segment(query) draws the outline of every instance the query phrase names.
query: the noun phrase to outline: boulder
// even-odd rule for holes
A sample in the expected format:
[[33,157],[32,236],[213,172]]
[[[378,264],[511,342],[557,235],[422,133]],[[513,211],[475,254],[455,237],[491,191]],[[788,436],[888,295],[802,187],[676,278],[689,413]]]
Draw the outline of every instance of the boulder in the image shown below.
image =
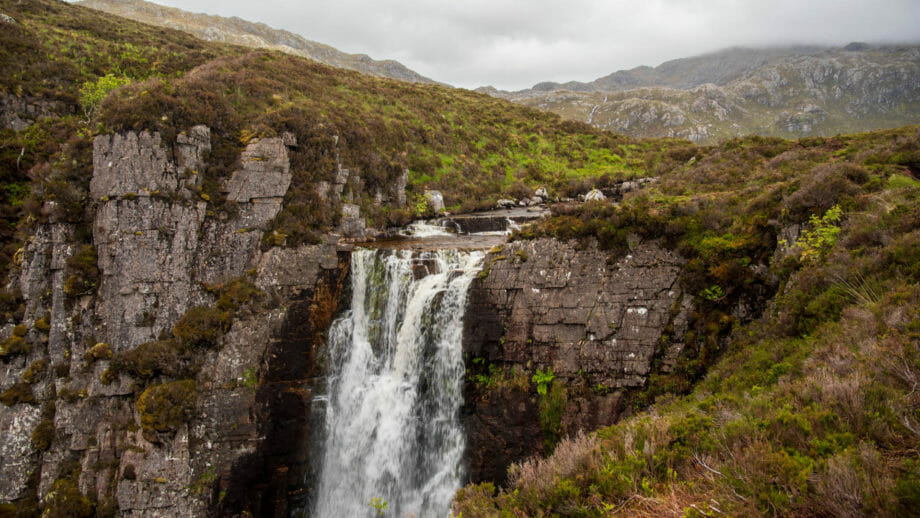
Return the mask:
[[444,209],[444,202],[443,195],[440,191],[434,190],[426,190],[424,194],[427,201],[428,205],[435,213],[441,213]]
[[585,202],[594,201],[602,201],[606,199],[606,197],[600,190],[596,189],[592,189],[592,190],[588,192],[585,196]]

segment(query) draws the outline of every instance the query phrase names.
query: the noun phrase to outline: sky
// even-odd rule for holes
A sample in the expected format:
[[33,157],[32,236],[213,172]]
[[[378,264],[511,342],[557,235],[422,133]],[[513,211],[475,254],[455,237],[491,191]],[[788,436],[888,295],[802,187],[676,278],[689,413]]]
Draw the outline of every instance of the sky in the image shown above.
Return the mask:
[[733,46],[763,47],[797,44],[844,45],[850,42],[899,43],[920,41],[920,0],[334,0],[153,0],[157,3],[195,12],[237,17],[281,28],[350,53],[365,53],[376,59],[395,59],[424,76],[466,89],[489,85],[508,90],[524,89],[542,81],[589,81],[613,72],[642,65],[655,66],[667,60],[693,56]]

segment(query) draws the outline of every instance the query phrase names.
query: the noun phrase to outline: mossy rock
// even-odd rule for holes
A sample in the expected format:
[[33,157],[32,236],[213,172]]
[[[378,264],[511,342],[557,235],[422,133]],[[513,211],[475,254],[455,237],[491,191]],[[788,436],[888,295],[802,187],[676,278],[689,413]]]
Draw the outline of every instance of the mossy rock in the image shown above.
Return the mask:
[[197,393],[195,380],[181,380],[148,387],[140,396],[137,403],[137,410],[141,418],[141,425],[146,431],[165,432],[175,431],[182,424],[188,421],[191,417]]

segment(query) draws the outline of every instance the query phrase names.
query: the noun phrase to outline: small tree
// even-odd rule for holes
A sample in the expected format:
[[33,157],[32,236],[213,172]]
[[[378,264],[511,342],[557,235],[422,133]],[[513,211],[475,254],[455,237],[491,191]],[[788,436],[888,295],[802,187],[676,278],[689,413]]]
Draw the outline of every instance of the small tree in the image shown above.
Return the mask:
[[839,222],[842,216],[842,211],[839,205],[833,205],[821,218],[814,214],[810,218],[808,228],[804,230],[795,245],[801,249],[800,258],[803,263],[810,264],[816,264],[822,260],[834,245],[840,232]]
[[84,111],[87,121],[92,120],[96,114],[101,103],[111,91],[119,87],[130,83],[131,79],[124,76],[117,76],[111,73],[109,73],[104,76],[98,78],[94,81],[90,80],[84,82],[80,89],[80,104]]

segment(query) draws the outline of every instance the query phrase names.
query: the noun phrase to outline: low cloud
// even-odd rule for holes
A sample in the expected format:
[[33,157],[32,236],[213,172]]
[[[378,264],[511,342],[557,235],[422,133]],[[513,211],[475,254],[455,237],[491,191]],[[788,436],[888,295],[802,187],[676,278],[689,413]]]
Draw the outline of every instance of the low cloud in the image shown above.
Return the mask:
[[774,46],[788,44],[842,45],[851,41],[888,42],[918,41],[917,28],[920,24],[920,3],[915,0],[775,0],[771,2],[743,0],[648,0],[641,2],[614,0],[463,0],[339,0],[335,2],[302,2],[287,0],[240,1],[160,0],[162,4],[197,12],[239,17],[285,29],[351,53],[365,53],[376,59],[395,59],[425,76],[461,87],[473,88],[490,84],[503,89],[522,89],[541,81],[591,80],[617,70],[642,65],[654,66],[666,60],[695,55],[731,46]]

